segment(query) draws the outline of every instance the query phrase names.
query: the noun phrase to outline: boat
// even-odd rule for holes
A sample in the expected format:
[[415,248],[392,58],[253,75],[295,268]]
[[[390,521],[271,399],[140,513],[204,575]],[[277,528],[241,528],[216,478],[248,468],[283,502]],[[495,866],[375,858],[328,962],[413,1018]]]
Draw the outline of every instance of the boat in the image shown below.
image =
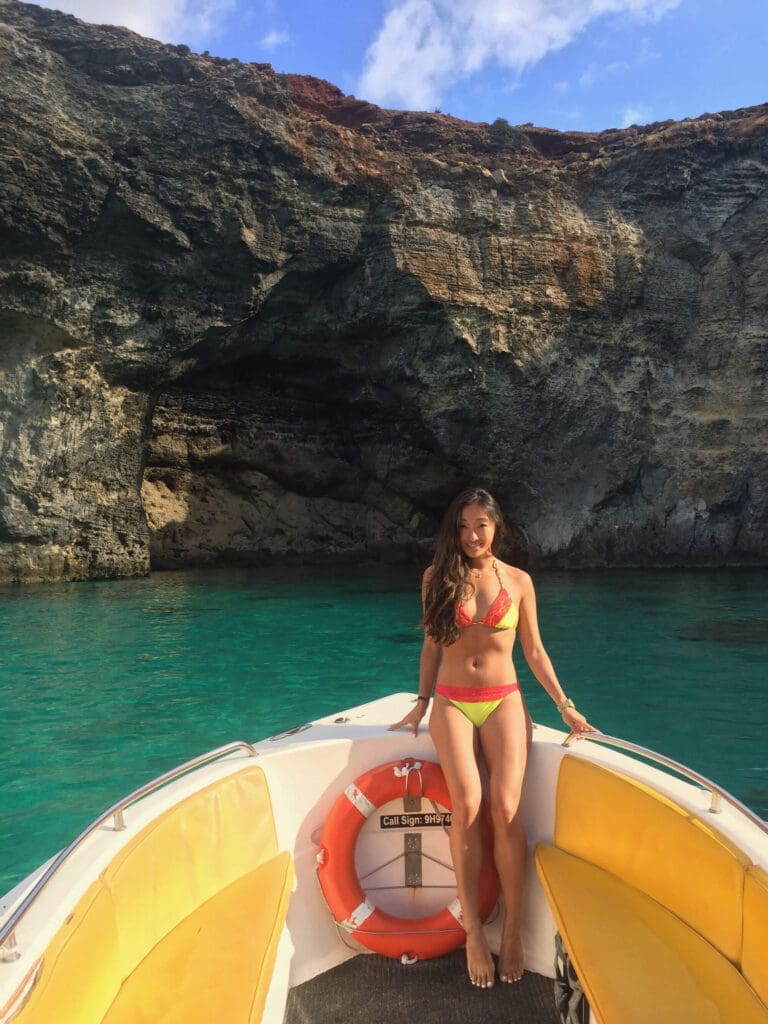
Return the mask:
[[[749,1024],[768,1021],[768,825],[717,785],[660,754],[599,732],[578,739],[544,725],[535,726],[521,809],[528,839],[523,936],[527,970],[521,982],[481,991],[470,986],[464,967],[460,923],[447,840],[450,810],[429,733],[388,732],[414,695],[399,693],[319,719],[258,742],[235,742],[189,761],[135,791],[102,813],[71,844],[0,900],[0,1024],[256,1024],[345,1024],[410,1021],[548,1024],[590,1020],[604,1024]],[[501,918],[492,868],[482,882],[490,947],[498,952]]]

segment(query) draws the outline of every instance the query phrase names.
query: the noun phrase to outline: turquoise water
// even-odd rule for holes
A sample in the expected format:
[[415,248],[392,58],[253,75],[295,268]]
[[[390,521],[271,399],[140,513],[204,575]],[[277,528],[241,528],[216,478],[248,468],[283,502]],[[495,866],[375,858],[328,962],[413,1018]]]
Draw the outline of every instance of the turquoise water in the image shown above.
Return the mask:
[[[121,796],[186,759],[234,739],[256,740],[316,717],[396,691],[416,689],[419,643],[418,571],[375,569],[334,579],[307,570],[160,573],[141,580],[0,589],[0,893],[9,888],[64,845],[94,817]],[[666,753],[715,779],[764,816],[768,815],[766,660],[768,654],[768,570],[543,572],[536,577],[542,636],[566,690],[597,727]],[[517,651],[516,663],[534,719],[555,726],[560,720]]]

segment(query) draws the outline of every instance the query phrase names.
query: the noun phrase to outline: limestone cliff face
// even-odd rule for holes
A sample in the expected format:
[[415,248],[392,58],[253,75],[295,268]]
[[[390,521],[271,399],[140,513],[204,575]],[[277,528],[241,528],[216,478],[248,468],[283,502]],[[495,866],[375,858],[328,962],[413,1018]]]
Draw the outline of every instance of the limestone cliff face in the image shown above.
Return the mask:
[[564,565],[765,562],[768,549],[766,378],[768,371],[768,106],[591,135],[460,122],[444,115],[384,111],[315,80],[274,74],[270,67],[218,60],[9,0],[0,4],[0,579],[87,578],[145,572],[149,566],[413,556],[427,549],[443,504],[466,482],[483,482],[498,494],[531,561]]

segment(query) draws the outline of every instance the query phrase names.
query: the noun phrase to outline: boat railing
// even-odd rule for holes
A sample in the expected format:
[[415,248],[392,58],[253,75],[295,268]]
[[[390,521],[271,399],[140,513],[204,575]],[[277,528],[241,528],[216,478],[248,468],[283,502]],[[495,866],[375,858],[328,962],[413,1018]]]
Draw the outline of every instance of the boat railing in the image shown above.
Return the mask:
[[573,742],[585,740],[602,744],[622,750],[667,768],[688,780],[693,782],[709,793],[710,803],[709,812],[715,814],[722,813],[722,803],[725,802],[734,808],[760,829],[764,834],[768,835],[768,823],[736,798],[714,782],[699,773],[676,761],[652,750],[626,740],[598,732],[593,733],[572,733],[563,741],[563,746],[570,747]]
[[124,811],[132,804],[183,775],[240,750],[246,750],[250,756],[258,756],[258,751],[250,744],[243,741],[236,741],[199,756],[169,771],[122,798],[94,820],[63,850],[56,856],[8,918],[0,927],[0,962],[13,962],[19,958],[15,933],[19,924],[54,877],[85,840],[112,818],[112,831],[117,832],[125,831]]

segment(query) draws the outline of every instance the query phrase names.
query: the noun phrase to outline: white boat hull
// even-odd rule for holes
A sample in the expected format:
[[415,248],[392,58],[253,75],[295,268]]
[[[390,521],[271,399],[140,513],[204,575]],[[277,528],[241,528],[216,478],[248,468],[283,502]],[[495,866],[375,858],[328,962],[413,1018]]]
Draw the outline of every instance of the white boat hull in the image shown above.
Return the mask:
[[[361,952],[356,943],[340,931],[327,908],[315,875],[320,831],[332,805],[355,778],[378,765],[398,759],[437,760],[427,728],[415,739],[409,732],[388,732],[388,723],[400,719],[412,695],[397,694],[320,719],[306,727],[254,744],[255,758],[239,752],[188,774],[131,805],[125,812],[125,831],[102,827],[89,836],[66,860],[16,927],[14,948],[5,950],[8,961],[0,963],[0,1022],[17,1012],[13,997],[23,992],[26,980],[85,892],[137,835],[189,797],[258,763],[268,783],[278,849],[290,852],[296,878],[279,944],[262,1020],[268,1024],[281,1023],[289,990],[345,962]],[[709,817],[709,796],[702,789],[611,749],[580,741],[570,752],[563,745],[564,733],[537,726],[529,760],[521,811],[530,849],[553,842],[558,771],[564,754],[588,759],[642,781],[698,816]],[[530,856],[525,879],[523,934],[527,970],[553,978],[555,923]],[[717,827],[762,867],[768,869],[768,845],[765,832],[728,805],[717,817]],[[43,871],[43,867],[0,901],[0,925],[7,920]],[[487,927],[491,949],[498,951],[501,919],[499,914]],[[401,834],[394,832],[387,840],[402,844]],[[413,902],[413,892],[398,897]],[[18,1015],[19,1024],[24,1024],[24,1011]],[[449,857],[445,837],[443,856]]]

